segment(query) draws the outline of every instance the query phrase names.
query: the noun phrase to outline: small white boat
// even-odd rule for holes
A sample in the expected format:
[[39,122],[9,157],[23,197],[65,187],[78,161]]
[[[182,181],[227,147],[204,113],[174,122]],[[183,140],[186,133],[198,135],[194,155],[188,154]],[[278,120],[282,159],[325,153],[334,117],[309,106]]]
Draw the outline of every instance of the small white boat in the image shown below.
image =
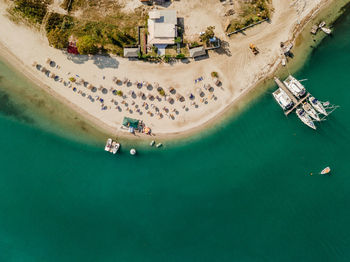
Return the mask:
[[306,102],[304,102],[302,106],[302,107],[308,115],[312,118],[317,121],[321,121],[319,116],[315,109],[308,103]]
[[312,96],[310,96],[309,99],[310,104],[320,113],[326,116],[328,115],[327,111],[325,109],[322,104],[322,103]]
[[319,28],[321,28],[325,26],[327,24],[323,21],[319,24]]
[[154,147],[155,142],[153,139],[150,143],[151,148],[153,145]]
[[109,152],[111,148],[112,143],[112,139],[110,138],[108,138],[106,143],[105,150],[105,151]]
[[325,33],[329,35],[330,33],[331,35],[331,29],[329,29],[325,27],[321,27],[321,30]]
[[286,59],[284,58],[282,58],[281,62],[282,66],[286,66]]
[[311,128],[315,130],[316,130],[316,127],[314,123],[311,119],[310,117],[303,109],[299,108],[296,111],[296,113],[299,119],[305,124]]
[[136,149],[132,148],[130,151],[131,156],[132,155],[135,155],[136,153]]
[[120,147],[120,144],[114,141],[113,140],[110,152],[113,154],[116,154],[118,151]]
[[277,102],[282,108],[284,110],[288,110],[292,108],[294,104],[290,97],[287,94],[283,89],[279,88],[274,92],[273,91],[273,96]]
[[329,174],[331,171],[330,167],[327,167],[323,169],[320,173],[321,174],[326,175],[324,174]]
[[288,78],[283,81],[283,82],[285,85],[292,93],[295,97],[300,98],[304,97],[306,93],[306,89],[305,88],[301,83],[300,81],[299,81],[291,75],[289,75]]
[[158,148],[162,146],[162,143],[159,143],[155,146]]

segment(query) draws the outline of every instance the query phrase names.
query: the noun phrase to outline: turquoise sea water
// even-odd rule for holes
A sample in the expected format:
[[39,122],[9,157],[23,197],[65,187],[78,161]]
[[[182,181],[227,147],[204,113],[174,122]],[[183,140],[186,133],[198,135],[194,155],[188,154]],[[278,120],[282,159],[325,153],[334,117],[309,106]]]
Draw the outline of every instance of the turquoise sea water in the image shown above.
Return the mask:
[[[29,109],[22,113],[25,106],[0,91],[0,167],[0,261],[58,261],[231,261],[350,261],[350,181],[349,162],[350,132],[349,83],[348,79],[350,64],[350,15],[345,15],[336,23],[333,37],[326,38],[312,54],[308,62],[297,74],[297,78],[307,78],[306,88],[321,100],[328,100],[342,107],[319,126],[316,132],[304,126],[294,115],[286,118],[268,90],[244,112],[209,135],[185,144],[169,146],[161,150],[140,150],[138,157],[130,157],[125,150],[116,157],[103,152],[101,147],[80,143],[47,130],[52,123],[44,118],[40,122]],[[12,76],[5,64],[0,64],[3,77],[0,90],[6,90]],[[328,165],[333,169],[333,176],[308,175]]]

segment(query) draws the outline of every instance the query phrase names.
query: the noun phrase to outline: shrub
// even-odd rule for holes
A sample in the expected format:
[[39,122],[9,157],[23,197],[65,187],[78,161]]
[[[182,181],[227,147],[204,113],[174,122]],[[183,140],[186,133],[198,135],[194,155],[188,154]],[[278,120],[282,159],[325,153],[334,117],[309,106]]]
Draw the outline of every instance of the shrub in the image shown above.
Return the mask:
[[61,49],[66,48],[68,45],[68,36],[69,38],[68,32],[57,28],[55,29],[50,31],[47,35],[48,40],[50,45],[56,48]]
[[94,39],[91,36],[87,35],[84,36],[79,38],[77,42],[77,48],[79,53],[82,54],[97,54],[98,50],[97,45],[96,47]]
[[184,59],[185,57],[185,55],[181,53],[176,55],[176,59]]
[[34,23],[38,23],[41,24],[47,12],[47,7],[46,3],[39,0],[16,0],[15,3],[14,11],[21,14],[21,15],[29,20]]
[[217,78],[218,77],[218,73],[214,71],[212,73],[211,71],[211,76]]

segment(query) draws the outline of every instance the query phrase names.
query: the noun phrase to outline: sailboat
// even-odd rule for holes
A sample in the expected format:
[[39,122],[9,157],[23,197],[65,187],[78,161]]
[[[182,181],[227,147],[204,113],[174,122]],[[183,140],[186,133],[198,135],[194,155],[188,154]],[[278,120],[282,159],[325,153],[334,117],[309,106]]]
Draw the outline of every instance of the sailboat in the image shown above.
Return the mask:
[[312,96],[310,96],[309,99],[310,104],[320,113],[326,116],[328,115],[328,114],[322,104],[322,103]]
[[309,103],[305,102],[304,102],[302,106],[302,107],[308,115],[312,118],[317,121],[321,121],[319,116],[316,111]]

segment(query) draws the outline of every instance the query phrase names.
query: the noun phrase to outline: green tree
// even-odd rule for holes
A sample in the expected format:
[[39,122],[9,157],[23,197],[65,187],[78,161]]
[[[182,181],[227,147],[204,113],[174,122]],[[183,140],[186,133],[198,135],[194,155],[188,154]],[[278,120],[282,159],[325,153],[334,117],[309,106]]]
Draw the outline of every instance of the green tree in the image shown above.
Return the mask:
[[82,54],[96,54],[98,51],[98,49],[93,38],[91,36],[87,35],[80,37],[77,42],[77,48],[79,53]]
[[51,30],[47,35],[47,39],[48,37],[49,44],[55,48],[62,49],[67,47],[68,45],[68,33],[65,31],[57,28],[53,30]]
[[214,31],[215,27],[216,26],[211,26],[207,27],[207,28],[205,32],[201,37],[200,35],[200,38],[203,42],[208,43],[210,38],[213,38],[215,35]]

